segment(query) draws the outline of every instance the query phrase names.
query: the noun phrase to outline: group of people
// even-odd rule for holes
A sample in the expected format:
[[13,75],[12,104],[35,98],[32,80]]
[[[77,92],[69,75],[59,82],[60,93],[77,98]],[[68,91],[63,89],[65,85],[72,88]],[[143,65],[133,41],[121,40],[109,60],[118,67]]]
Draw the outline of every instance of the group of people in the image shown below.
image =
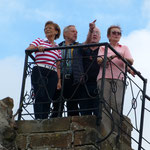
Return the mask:
[[[38,49],[35,53],[35,64],[32,71],[31,79],[32,87],[33,87],[35,100],[34,105],[34,109],[35,119],[47,119],[51,111],[51,118],[57,117],[61,117],[64,109],[64,106],[66,103],[67,113],[68,116],[99,115],[99,103],[100,101],[99,92],[101,89],[103,69],[104,56],[105,50],[105,46],[96,46],[76,48],[71,48],[61,49],[62,46],[70,46],[88,44],[95,43],[99,43],[101,38],[101,33],[99,29],[95,24],[96,20],[89,24],[89,29],[87,37],[84,43],[80,43],[76,42],[77,38],[77,31],[75,25],[70,25],[64,28],[63,33],[64,41],[56,45],[55,40],[59,38],[61,31],[59,25],[51,21],[46,22],[44,30],[46,39],[37,38],[30,44],[27,50]],[[108,110],[112,112],[115,122],[119,123],[119,117],[118,113],[121,113],[121,108],[123,96],[124,86],[124,77],[125,65],[123,61],[110,49],[108,49],[107,56],[107,60],[105,74],[105,79],[103,99]],[[107,32],[107,36],[110,44],[129,64],[133,65],[133,59],[127,46],[120,45],[119,42],[122,34],[121,27],[113,25],[108,28]],[[102,122],[104,122],[110,126],[110,119],[107,115],[107,111],[102,113]],[[45,50],[45,48],[50,48],[52,47],[58,47],[58,50]],[[117,87],[115,93],[112,89],[113,85]],[[51,108],[51,103],[53,103],[53,107]]]

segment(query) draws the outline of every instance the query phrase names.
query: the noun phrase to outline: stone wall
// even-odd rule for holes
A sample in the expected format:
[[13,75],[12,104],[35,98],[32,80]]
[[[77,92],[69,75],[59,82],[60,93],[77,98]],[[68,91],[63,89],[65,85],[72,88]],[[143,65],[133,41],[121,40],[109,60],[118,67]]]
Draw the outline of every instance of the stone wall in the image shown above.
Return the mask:
[[15,128],[15,121],[14,121],[12,109],[14,105],[13,104],[13,99],[12,99],[9,97],[5,98],[0,101],[0,150],[3,150],[8,149],[13,150],[14,148],[15,139],[16,135]]
[[[96,117],[92,116],[85,116],[83,117],[76,117],[56,118],[48,120],[47,120],[17,121],[17,126],[18,126],[16,142],[18,149],[23,150],[29,149],[36,150],[132,150],[131,147],[131,142],[130,138],[126,135],[122,135],[120,138],[119,143],[119,148],[116,148],[115,138],[117,137],[111,135],[108,139],[104,140],[106,141],[100,142],[104,137],[99,133],[102,133],[100,127],[96,126]],[[125,125],[127,124],[123,124],[125,129],[127,129],[129,135],[130,133],[131,135],[131,129],[130,129]]]
[[[127,135],[123,134],[121,136],[117,142],[119,144],[116,144],[116,136],[110,135],[105,141],[100,141],[105,138],[105,130],[101,127],[96,125],[96,116],[72,117],[57,118],[46,120],[25,120],[17,121],[14,123],[12,115],[12,104],[11,107],[5,107],[0,103],[0,107],[6,111],[0,111],[0,114],[4,121],[0,121],[1,129],[1,135],[2,135],[0,140],[1,144],[0,150],[132,150],[131,145],[131,139]],[[128,124],[123,122],[123,127],[130,136],[132,128]],[[8,97],[6,101],[13,101]],[[4,104],[4,100],[0,101]],[[116,145],[119,147],[117,149]]]

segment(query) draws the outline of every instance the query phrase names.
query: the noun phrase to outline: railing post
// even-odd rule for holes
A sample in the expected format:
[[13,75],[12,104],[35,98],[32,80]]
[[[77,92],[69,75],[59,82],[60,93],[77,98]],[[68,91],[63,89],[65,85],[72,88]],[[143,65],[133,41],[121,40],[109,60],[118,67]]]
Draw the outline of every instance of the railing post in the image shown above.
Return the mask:
[[144,80],[143,91],[142,103],[141,114],[141,119],[140,124],[140,128],[139,141],[138,150],[141,150],[142,142],[143,129],[144,121],[144,116],[145,104],[146,90],[147,80],[146,79]]
[[123,93],[122,98],[121,111],[119,115],[120,115],[120,125],[118,127],[118,131],[117,142],[119,142],[119,139],[121,134],[122,128],[123,114],[124,101],[125,95],[126,86],[127,76],[127,70],[128,72],[127,68],[128,70],[128,66],[126,63],[124,76],[123,84],[124,82],[123,87],[123,91],[122,95]]
[[99,104],[98,111],[99,109],[99,114],[97,118],[97,125],[100,125],[102,117],[102,112],[104,100],[103,101],[104,95],[104,89],[105,75],[106,66],[107,60],[108,45],[109,44],[105,44],[105,50],[104,57],[103,66],[102,77],[101,84],[101,88],[98,93],[99,93],[99,97],[100,101],[99,99]]
[[22,107],[24,98],[24,92],[25,86],[25,82],[27,74],[27,72],[26,74],[27,68],[28,56],[26,52],[25,55],[24,68],[23,74],[22,85],[20,99],[19,109],[17,110],[19,110],[18,115],[18,120],[21,120]]
[[66,61],[68,49],[65,49],[64,52],[64,58],[63,63],[61,62],[62,67],[63,65],[63,70],[61,74],[62,78],[61,76],[62,80],[62,84],[61,82],[62,86],[62,88],[61,89],[59,103],[58,116],[61,117],[62,111],[61,113],[62,109],[61,111],[62,105],[63,104],[64,106],[64,102],[65,102],[63,98],[64,98],[63,91],[64,93],[64,87],[65,73],[66,67],[66,63],[67,59]]

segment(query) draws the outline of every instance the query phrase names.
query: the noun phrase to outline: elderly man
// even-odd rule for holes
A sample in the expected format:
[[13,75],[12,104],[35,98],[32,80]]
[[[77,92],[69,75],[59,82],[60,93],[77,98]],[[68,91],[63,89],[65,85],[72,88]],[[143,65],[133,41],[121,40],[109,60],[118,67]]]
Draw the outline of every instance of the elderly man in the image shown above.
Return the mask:
[[[97,85],[97,81],[96,81],[98,73],[99,73],[99,68],[100,68],[97,62],[97,57],[99,49],[99,47],[95,46],[87,48],[82,48],[76,51],[74,51],[73,71],[74,79],[74,83],[77,84],[78,84],[78,98],[80,98],[79,104],[80,108],[80,111],[81,115],[91,115],[93,114],[97,116],[98,114],[98,104],[99,98],[98,100]],[[99,43],[101,36],[100,30],[96,27],[91,31],[91,38],[90,43]],[[77,59],[74,58],[77,57]]]
[[[75,100],[74,99],[76,95],[74,92],[75,86],[73,86],[73,78],[72,69],[73,55],[73,51],[76,51],[72,48],[70,49],[62,50],[62,55],[61,72],[62,84],[62,88],[61,90],[57,90],[55,94],[54,99],[53,108],[54,106],[53,112],[51,116],[53,118],[58,116],[61,117],[62,115],[62,114],[64,103],[66,100],[68,116],[77,116],[79,115],[78,106],[78,102]],[[66,27],[65,27],[63,31],[63,36],[65,40],[58,45],[61,46],[66,46],[77,45],[80,43],[76,42],[77,38],[77,31],[75,26],[74,25],[70,25]],[[90,43],[91,37],[91,30],[92,32],[95,26],[95,25],[96,20],[89,24],[89,32],[86,41],[85,40],[84,44]],[[58,111],[60,112],[58,115]]]

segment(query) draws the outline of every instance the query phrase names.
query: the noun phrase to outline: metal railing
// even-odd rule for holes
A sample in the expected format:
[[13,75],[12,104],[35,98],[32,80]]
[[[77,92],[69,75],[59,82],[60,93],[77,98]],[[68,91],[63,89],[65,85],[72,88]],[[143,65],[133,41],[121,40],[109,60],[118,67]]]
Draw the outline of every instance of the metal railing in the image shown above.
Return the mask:
[[[146,140],[143,136],[144,116],[145,111],[149,113],[150,111],[146,108],[145,103],[146,100],[150,100],[149,96],[146,95],[146,93],[147,79],[146,79],[132,66],[108,43],[99,43],[97,44],[79,45],[48,48],[43,51],[45,51],[61,49],[62,50],[70,49],[74,48],[74,50],[83,48],[87,47],[96,46],[100,47],[101,46],[105,46],[105,51],[103,63],[103,69],[101,83],[101,88],[99,89],[94,89],[98,91],[97,95],[95,97],[89,96],[90,101],[92,99],[99,98],[99,106],[96,108],[92,108],[92,111],[93,110],[98,108],[99,112],[97,116],[97,124],[98,126],[101,122],[102,118],[102,112],[105,104],[109,107],[112,107],[107,104],[106,103],[104,99],[104,94],[105,76],[107,64],[108,61],[114,65],[112,61],[107,59],[107,55],[108,49],[110,49],[122,60],[125,65],[125,72],[124,70],[120,70],[122,73],[124,77],[123,81],[124,85],[122,99],[121,113],[119,114],[120,118],[120,123],[125,120],[127,124],[131,125],[136,135],[138,134],[138,136],[130,135],[126,133],[132,140],[136,145],[137,143],[138,150],[145,149],[142,145],[142,141],[144,141],[148,144],[150,145],[150,142]],[[35,60],[33,55],[32,54],[33,52],[37,52],[39,50],[35,49],[33,50],[26,50],[25,52],[24,73],[23,71],[22,85],[20,99],[20,103],[18,111],[18,120],[30,120],[35,119],[34,115],[33,104],[34,106],[35,97],[33,88],[31,84],[31,78],[32,70],[35,64]],[[59,111],[54,113],[58,113],[58,117],[62,116],[59,114],[63,114],[62,118],[63,117],[67,117],[67,107],[65,106],[67,101],[79,101],[88,100],[86,99],[81,99],[77,98],[77,99],[72,96],[71,98],[67,99],[63,97],[63,89],[65,77],[65,75],[62,75],[62,88],[59,99],[56,100],[50,99],[51,103],[51,109],[49,110],[49,114],[53,112],[53,104],[55,103],[59,104]],[[130,68],[136,74],[135,78],[128,74],[128,69]],[[80,82],[79,82],[75,89],[74,90],[74,95],[77,91],[81,84]],[[113,118],[111,113],[108,113],[108,116],[112,121],[115,127],[115,122],[113,122]],[[76,110],[71,110],[79,112],[79,114],[83,111],[87,111],[91,110],[91,109],[84,110],[80,109]],[[74,61],[71,59],[73,58],[65,59],[67,58],[60,60],[63,62],[70,61]],[[124,116],[130,117],[132,124],[131,123],[127,121]],[[101,142],[104,140],[113,132],[113,127],[111,131],[103,140],[97,142]],[[120,130],[120,132],[126,132],[120,127],[122,126],[119,126]],[[84,77],[86,77],[86,70],[83,76]],[[115,84],[114,87],[112,85],[112,90],[115,89]],[[74,57],[73,59],[80,59]],[[91,65],[88,67],[92,67],[92,63]],[[49,115],[49,119],[52,117]],[[65,70],[65,65],[63,69]],[[83,86],[85,84],[83,83],[82,83]],[[113,108],[110,109],[113,110]]]

